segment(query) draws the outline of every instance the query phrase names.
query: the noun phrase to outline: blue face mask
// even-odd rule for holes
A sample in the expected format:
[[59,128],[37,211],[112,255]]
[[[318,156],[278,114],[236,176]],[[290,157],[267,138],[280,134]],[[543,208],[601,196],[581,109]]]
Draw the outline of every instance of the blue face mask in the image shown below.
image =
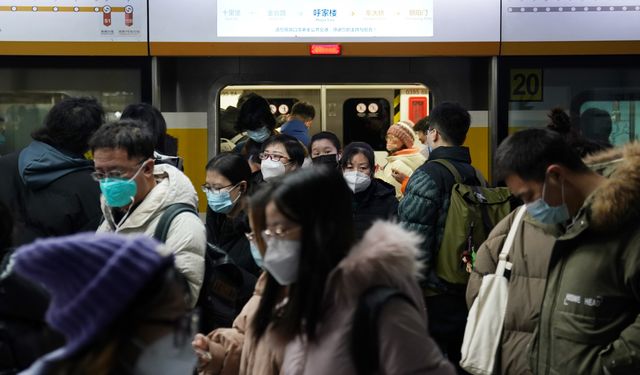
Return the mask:
[[265,127],[262,127],[256,130],[247,130],[247,134],[249,138],[258,143],[262,143],[268,139],[271,135],[271,131]]
[[254,241],[249,241],[250,245],[250,248],[252,256],[255,262],[258,267],[262,268],[263,264],[263,259],[261,254]]
[[108,206],[113,207],[123,207],[132,203],[137,192],[137,184],[134,180],[140,171],[144,166],[144,162],[131,179],[111,178],[105,178],[99,181],[100,189],[105,199]]
[[[207,190],[206,194],[209,207],[215,212],[223,214],[228,214],[232,209],[235,203],[240,196],[239,194],[235,201],[231,200],[230,191],[220,191],[218,194],[208,191]],[[234,186],[232,189],[236,188]]]
[[564,199],[564,182],[562,182],[561,192],[562,196],[562,204],[558,206],[550,206],[544,199],[546,187],[546,181],[543,185],[542,197],[526,206],[527,211],[532,217],[534,219],[541,223],[551,225],[563,223],[570,219],[570,215]]

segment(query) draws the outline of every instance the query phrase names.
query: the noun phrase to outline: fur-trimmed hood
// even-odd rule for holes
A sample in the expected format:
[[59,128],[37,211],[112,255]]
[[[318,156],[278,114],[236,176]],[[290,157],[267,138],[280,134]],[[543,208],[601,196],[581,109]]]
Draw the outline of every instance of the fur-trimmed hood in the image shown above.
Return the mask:
[[601,154],[595,155],[592,160],[598,160],[601,164],[618,160],[611,175],[590,197],[589,221],[592,228],[598,231],[609,231],[618,229],[632,220],[640,218],[640,143],[634,142],[619,149],[609,150]]
[[590,169],[608,178],[614,172],[616,167],[623,159],[623,147],[615,147],[617,148],[612,148],[593,154],[587,156],[582,160]]
[[339,304],[352,303],[369,287],[380,285],[392,286],[408,294],[414,294],[418,288],[417,279],[421,273],[423,265],[418,259],[420,236],[404,229],[399,224],[382,221],[377,221],[365,234],[362,240],[352,248],[347,257],[343,259],[329,277],[326,291],[334,297],[333,303]]

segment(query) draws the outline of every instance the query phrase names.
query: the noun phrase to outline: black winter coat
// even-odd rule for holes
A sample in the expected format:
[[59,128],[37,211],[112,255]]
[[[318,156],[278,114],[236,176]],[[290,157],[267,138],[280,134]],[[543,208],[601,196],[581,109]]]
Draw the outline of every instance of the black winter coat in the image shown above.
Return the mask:
[[395,196],[395,188],[391,185],[377,178],[373,178],[369,187],[364,191],[354,194],[353,207],[353,214],[356,239],[361,239],[366,231],[369,229],[376,220],[390,220],[396,218],[397,215],[398,201]]
[[[32,242],[37,238],[67,235],[85,231],[96,231],[102,217],[100,206],[100,194],[99,185],[89,174],[93,171],[93,163],[85,159],[60,157],[66,159],[61,161],[55,158],[55,150],[49,146],[37,142],[40,154],[26,168],[29,172],[19,171],[19,153],[13,153],[0,158],[0,201],[9,207],[14,216],[14,245],[17,246]],[[24,180],[21,174],[29,173],[29,177]]]
[[257,277],[260,274],[261,270],[256,264],[251,254],[250,245],[245,233],[251,232],[247,216],[245,212],[240,213],[237,217],[231,218],[224,214],[216,213],[207,206],[206,225],[208,242],[217,246],[224,250],[238,266]]

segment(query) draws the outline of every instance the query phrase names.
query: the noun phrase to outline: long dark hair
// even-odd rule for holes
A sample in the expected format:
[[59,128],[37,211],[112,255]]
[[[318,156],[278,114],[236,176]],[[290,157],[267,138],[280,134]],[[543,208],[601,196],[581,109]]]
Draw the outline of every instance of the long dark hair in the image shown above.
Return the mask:
[[354,229],[352,217],[352,194],[339,171],[325,166],[316,168],[304,169],[285,176],[280,185],[273,193],[272,199],[279,211],[302,228],[301,243],[302,247],[297,282],[289,287],[289,301],[279,318],[274,319],[274,310],[281,287],[270,274],[253,323],[256,341],[263,335],[270,323],[274,322],[274,329],[284,338],[291,338],[300,333],[305,333],[311,341],[315,339],[317,325],[323,318],[322,300],[328,275],[346,255],[354,242]]

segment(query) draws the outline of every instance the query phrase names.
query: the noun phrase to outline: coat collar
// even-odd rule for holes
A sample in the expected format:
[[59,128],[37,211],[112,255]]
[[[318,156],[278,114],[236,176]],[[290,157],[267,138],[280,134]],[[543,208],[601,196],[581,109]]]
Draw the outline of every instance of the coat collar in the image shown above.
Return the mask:
[[429,160],[442,159],[447,159],[464,163],[471,164],[471,158],[470,153],[468,148],[463,146],[441,146],[432,150],[429,156]]
[[601,163],[615,163],[615,168],[610,177],[587,198],[583,207],[576,217],[576,221],[583,217],[588,223],[589,227],[599,232],[610,232],[618,230],[623,226],[631,221],[640,218],[640,143],[634,142],[624,147],[620,150],[605,152],[599,159],[593,158]]

